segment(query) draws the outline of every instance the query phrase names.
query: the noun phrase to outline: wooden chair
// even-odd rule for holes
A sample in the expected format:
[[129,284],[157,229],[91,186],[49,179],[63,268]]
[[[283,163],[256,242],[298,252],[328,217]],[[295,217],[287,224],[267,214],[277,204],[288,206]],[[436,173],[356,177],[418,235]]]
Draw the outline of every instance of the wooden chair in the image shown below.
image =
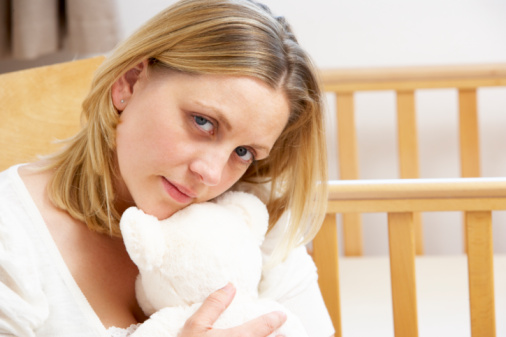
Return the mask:
[[[399,166],[400,178],[420,178],[419,166],[415,100],[415,92],[424,89],[454,88],[458,90],[459,102],[460,163],[462,177],[480,177],[480,161],[478,127],[477,89],[485,87],[506,86],[506,64],[494,64],[492,65],[398,68],[322,70],[321,76],[325,90],[335,96],[336,100],[338,157],[340,180],[359,179],[359,160],[357,152],[357,133],[355,119],[354,95],[359,92],[388,90],[396,92],[397,108],[397,129]],[[349,256],[359,256],[363,254],[363,239],[360,213],[342,213],[344,255]],[[417,254],[423,254],[423,239],[420,215],[415,213],[416,250]]]
[[33,160],[36,156],[51,153],[58,147],[57,140],[61,140],[69,137],[76,133],[80,126],[79,121],[82,100],[89,89],[93,72],[103,60],[103,56],[89,59],[19,71],[0,75],[0,101],[2,105],[0,112],[0,149],[0,171],[12,165]]

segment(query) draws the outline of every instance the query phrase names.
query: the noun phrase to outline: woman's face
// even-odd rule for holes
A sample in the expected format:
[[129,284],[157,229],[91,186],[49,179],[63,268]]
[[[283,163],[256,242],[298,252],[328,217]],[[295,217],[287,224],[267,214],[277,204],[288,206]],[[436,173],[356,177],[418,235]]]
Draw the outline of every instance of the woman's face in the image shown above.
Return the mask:
[[116,185],[117,195],[117,207],[121,211],[133,205],[162,220],[191,203],[207,201],[226,191],[242,176],[253,161],[266,158],[287,122],[289,114],[289,103],[282,91],[274,90],[255,78],[206,75],[190,75],[173,72],[148,72],[145,61],[115,83],[112,90],[113,102],[121,113],[116,135],[117,159],[120,175]]

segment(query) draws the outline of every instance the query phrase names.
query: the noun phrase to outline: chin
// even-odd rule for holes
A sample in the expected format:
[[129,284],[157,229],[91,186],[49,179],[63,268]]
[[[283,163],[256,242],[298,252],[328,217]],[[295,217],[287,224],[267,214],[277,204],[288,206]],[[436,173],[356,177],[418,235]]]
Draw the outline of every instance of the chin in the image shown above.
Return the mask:
[[181,209],[185,207],[186,206],[183,206],[175,208],[173,205],[169,206],[165,205],[166,206],[161,206],[161,205],[156,207],[150,206],[146,206],[138,203],[137,207],[145,213],[151,215],[155,217],[159,220],[163,220],[168,218]]

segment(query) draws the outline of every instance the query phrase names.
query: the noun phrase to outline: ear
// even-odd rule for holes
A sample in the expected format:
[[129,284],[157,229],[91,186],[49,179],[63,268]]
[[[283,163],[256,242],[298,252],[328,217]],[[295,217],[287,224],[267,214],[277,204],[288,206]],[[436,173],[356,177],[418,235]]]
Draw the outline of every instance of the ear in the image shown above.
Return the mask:
[[241,215],[249,226],[252,233],[259,244],[260,245],[263,241],[268,227],[269,215],[266,206],[257,197],[252,194],[238,191],[230,191],[225,193],[216,200],[216,203],[225,206]]
[[141,210],[135,207],[129,207],[123,214],[120,221],[120,227],[124,243],[128,253],[135,264],[140,268],[144,270],[152,270],[161,266],[166,245],[161,223],[156,217],[146,214]]
[[140,63],[126,72],[117,80],[113,84],[111,90],[112,102],[116,109],[120,112],[124,110],[127,105],[129,100],[134,92],[135,85],[140,79],[146,75],[148,64],[148,60],[145,60]]

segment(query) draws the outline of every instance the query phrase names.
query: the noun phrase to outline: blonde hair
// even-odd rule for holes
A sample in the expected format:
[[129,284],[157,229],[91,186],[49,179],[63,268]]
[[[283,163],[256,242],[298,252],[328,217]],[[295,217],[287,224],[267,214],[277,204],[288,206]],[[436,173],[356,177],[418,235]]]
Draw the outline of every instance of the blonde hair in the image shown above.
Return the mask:
[[168,68],[187,73],[257,77],[274,89],[283,89],[290,103],[290,115],[288,123],[267,159],[250,166],[241,181],[257,184],[271,182],[271,193],[267,203],[271,228],[284,211],[290,211],[290,227],[281,244],[284,255],[293,247],[310,241],[318,230],[324,216],[327,194],[327,168],[323,124],[321,92],[314,68],[308,56],[298,44],[289,26],[282,17],[274,17],[267,7],[247,0],[183,0],[166,9],[149,21],[116,49],[97,70],[89,93],[83,103],[82,128],[63,151],[54,155],[51,164],[54,175],[49,187],[50,198],[59,207],[66,210],[75,218],[85,222],[90,229],[119,236],[119,212],[114,207],[114,183],[117,172],[115,157],[115,132],[119,117],[111,98],[111,86],[122,75],[143,60],[149,59],[150,70]]

